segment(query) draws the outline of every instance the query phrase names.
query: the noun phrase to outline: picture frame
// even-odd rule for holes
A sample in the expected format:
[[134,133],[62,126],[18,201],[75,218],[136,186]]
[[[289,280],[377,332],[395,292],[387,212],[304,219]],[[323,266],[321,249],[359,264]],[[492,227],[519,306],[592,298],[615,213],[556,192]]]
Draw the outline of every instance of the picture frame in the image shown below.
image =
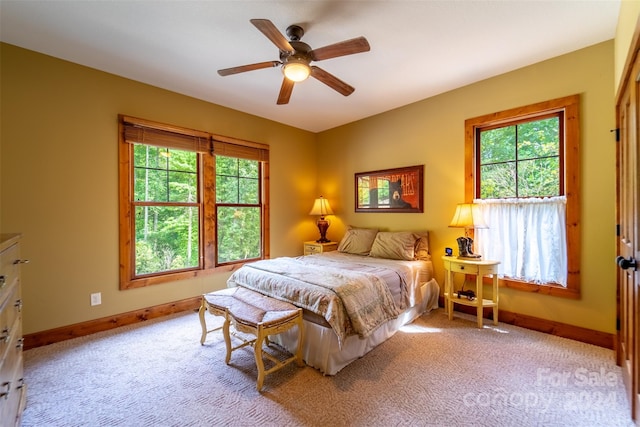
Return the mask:
[[423,187],[424,165],[416,165],[407,167],[374,171],[355,173],[355,212],[386,213],[423,213]]

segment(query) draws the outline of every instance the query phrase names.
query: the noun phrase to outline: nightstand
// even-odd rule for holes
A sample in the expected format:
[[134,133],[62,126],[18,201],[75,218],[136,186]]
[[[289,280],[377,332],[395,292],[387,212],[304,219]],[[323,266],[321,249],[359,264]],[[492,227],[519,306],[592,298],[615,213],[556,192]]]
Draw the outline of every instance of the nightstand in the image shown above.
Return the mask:
[[[450,321],[453,317],[453,310],[454,304],[458,304],[475,307],[477,308],[477,317],[478,327],[482,329],[483,319],[483,308],[488,307],[493,307],[493,324],[498,325],[498,305],[499,301],[498,284],[498,267],[500,261],[478,260],[458,258],[451,256],[442,256],[445,270],[445,307]],[[476,276],[475,287],[476,298],[471,301],[464,296],[459,296],[453,289],[453,277],[455,273]],[[483,277],[487,275],[492,275],[492,299],[483,299]]]
[[337,250],[338,242],[319,243],[315,241],[304,242],[304,255],[310,255],[315,254]]

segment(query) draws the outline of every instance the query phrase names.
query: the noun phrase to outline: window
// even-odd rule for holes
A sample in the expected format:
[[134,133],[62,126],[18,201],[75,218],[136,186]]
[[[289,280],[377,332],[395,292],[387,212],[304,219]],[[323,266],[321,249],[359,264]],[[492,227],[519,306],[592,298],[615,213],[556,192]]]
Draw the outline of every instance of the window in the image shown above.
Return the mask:
[[476,193],[481,199],[514,197],[518,198],[533,197],[556,196],[565,192],[560,183],[563,174],[562,157],[564,137],[561,127],[563,121],[564,111],[557,111],[547,118],[532,118],[516,124],[497,125],[496,127],[478,128],[477,145],[477,188]]
[[239,260],[260,258],[261,250],[261,184],[259,161],[220,156],[216,156],[216,216],[217,220],[216,229],[218,238],[217,253],[217,264],[233,262]]
[[200,201],[198,183],[198,154],[194,152],[157,147],[137,143],[133,144],[134,194],[132,205],[135,224],[135,258],[134,275],[137,276],[199,267],[199,248]]
[[500,260],[500,276],[506,286],[519,289],[573,298],[580,297],[579,278],[579,175],[578,136],[579,96],[576,95],[466,120],[466,199],[478,203],[490,228],[476,231],[477,251],[487,258]]
[[268,179],[268,150],[265,145],[228,138],[124,116],[120,116],[119,164],[120,202],[120,289],[133,288],[182,279],[221,270],[230,270],[235,264],[268,257],[267,242],[268,196],[265,183]]

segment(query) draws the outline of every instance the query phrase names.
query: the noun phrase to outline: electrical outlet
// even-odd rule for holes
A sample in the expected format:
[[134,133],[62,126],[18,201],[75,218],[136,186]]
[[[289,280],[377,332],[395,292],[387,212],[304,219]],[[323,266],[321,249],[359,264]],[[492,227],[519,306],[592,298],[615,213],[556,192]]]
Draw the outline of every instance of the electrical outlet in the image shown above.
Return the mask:
[[91,306],[101,305],[101,293],[92,293],[91,296]]

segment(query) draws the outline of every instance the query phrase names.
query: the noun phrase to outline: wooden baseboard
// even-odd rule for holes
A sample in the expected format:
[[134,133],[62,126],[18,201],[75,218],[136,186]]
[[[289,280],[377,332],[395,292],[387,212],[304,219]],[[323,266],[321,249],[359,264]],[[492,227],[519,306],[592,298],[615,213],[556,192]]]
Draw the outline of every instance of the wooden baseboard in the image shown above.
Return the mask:
[[[26,350],[62,341],[141,322],[152,319],[184,311],[198,309],[201,302],[201,296],[183,300],[80,323],[26,335],[24,337],[24,349]],[[511,312],[499,310],[499,320],[505,323],[598,346],[614,350],[615,335],[580,327]],[[475,308],[456,305],[455,310],[469,314],[475,315]],[[484,313],[485,318],[491,319],[493,310],[487,309]],[[440,297],[440,306],[444,307],[444,301]]]
[[104,331],[119,327],[133,324],[176,313],[199,308],[201,301],[201,296],[133,311],[75,324],[30,334],[24,335],[24,349],[26,350],[70,339],[88,335],[98,332]]
[[499,321],[528,329],[529,329],[594,345],[613,350],[614,348],[615,334],[608,333],[548,320],[506,311],[499,310]]
[[[613,334],[548,320],[502,310],[498,310],[499,321],[505,323],[536,331],[545,333],[586,343],[613,350],[616,336]],[[454,311],[462,312],[467,314],[476,315],[476,308],[454,304]],[[489,319],[493,319],[492,309],[488,308],[483,310],[483,317]],[[441,296],[440,301],[440,306],[444,308],[444,300]]]

